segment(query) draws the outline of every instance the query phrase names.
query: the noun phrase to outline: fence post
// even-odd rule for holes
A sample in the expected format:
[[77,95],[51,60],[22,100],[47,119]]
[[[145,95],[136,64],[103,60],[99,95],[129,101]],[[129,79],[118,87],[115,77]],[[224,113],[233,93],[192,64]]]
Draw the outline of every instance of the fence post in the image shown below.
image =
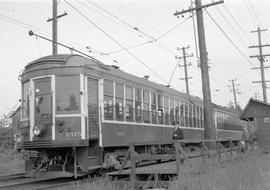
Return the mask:
[[218,158],[218,162],[222,161],[221,160],[221,156],[220,147],[220,141],[216,141],[216,147]]
[[179,175],[180,171],[180,154],[179,149],[177,143],[180,143],[176,141],[172,142],[174,143],[175,152],[176,156],[176,167],[177,175]]
[[135,189],[135,178],[136,162],[135,153],[134,144],[131,144],[130,147],[130,159],[131,169],[130,178],[131,188],[132,190]]
[[205,155],[206,157],[205,152],[206,154],[205,149],[203,143],[205,142],[202,142],[200,146],[201,146],[201,155],[203,163],[204,165],[206,160]]
[[230,146],[229,147],[231,159],[233,156],[233,149],[232,151],[233,147],[233,143],[231,139],[230,142]]

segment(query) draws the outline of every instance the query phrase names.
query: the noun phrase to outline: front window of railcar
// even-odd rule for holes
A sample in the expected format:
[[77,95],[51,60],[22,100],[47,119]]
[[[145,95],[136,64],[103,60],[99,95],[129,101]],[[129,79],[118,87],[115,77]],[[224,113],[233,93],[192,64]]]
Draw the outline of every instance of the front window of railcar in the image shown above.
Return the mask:
[[35,80],[35,116],[36,124],[39,123],[50,124],[52,121],[52,100],[51,87],[51,83],[50,78],[42,78],[44,79],[39,79]]
[[21,101],[22,107],[22,119],[25,120],[23,119],[28,119],[29,117],[29,92],[30,82],[28,81],[29,82],[24,82],[22,85],[22,97]]
[[56,113],[79,113],[80,111],[80,80],[79,76],[56,76]]

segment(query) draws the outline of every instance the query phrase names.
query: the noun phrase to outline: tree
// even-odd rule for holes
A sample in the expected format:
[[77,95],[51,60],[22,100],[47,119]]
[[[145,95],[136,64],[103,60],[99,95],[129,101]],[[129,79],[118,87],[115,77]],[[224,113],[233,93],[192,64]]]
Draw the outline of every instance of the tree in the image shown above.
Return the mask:
[[3,114],[0,118],[0,128],[9,127],[10,123],[10,117],[9,119],[8,115]]

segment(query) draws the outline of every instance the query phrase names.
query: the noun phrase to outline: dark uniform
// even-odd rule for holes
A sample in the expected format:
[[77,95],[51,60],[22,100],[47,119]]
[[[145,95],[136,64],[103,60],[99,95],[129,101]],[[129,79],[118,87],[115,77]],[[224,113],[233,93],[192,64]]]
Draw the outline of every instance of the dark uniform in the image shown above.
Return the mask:
[[183,130],[179,127],[179,124],[174,122],[173,125],[174,123],[175,127],[173,133],[173,140],[180,140],[184,138]]

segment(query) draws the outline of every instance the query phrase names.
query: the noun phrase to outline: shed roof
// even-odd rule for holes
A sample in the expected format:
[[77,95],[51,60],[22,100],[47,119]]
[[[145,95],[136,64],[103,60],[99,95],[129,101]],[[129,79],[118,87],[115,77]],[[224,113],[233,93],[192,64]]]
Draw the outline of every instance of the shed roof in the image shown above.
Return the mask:
[[253,118],[264,117],[270,117],[270,104],[257,100],[251,98],[247,104],[244,109],[240,114],[240,119],[245,120],[253,120]]

